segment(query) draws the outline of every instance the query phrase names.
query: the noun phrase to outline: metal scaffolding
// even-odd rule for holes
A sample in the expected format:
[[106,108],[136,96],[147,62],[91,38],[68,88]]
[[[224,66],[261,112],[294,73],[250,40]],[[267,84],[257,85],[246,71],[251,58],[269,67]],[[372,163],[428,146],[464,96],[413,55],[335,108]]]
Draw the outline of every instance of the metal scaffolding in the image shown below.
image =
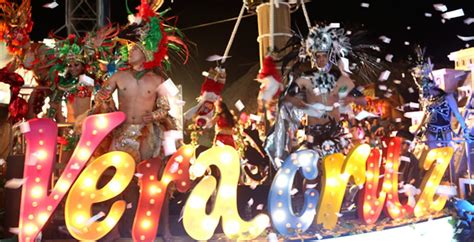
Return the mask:
[[86,32],[93,31],[100,27],[104,26],[110,16],[110,0],[65,0],[65,24],[53,33],[57,34],[62,30],[66,29],[68,34],[82,35]]

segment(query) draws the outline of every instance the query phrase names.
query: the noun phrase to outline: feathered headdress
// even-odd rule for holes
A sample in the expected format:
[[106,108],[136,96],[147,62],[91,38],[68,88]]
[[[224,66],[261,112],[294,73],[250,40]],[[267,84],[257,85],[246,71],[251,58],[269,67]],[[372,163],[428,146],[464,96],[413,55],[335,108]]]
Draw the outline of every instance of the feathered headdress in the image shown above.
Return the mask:
[[324,52],[328,54],[329,60],[331,63],[336,64],[340,58],[347,58],[347,57],[351,50],[351,46],[350,39],[346,36],[344,28],[337,29],[330,26],[316,26],[311,28],[310,28],[308,36],[305,41],[305,48],[307,56],[313,61],[317,52]]
[[17,6],[17,4],[8,1],[0,3],[0,40],[6,41],[9,51],[14,55],[19,56],[23,54],[23,50],[28,46],[30,42],[29,33],[31,32],[33,25],[31,18],[31,7],[30,0],[23,0],[21,5]]
[[414,78],[416,84],[420,90],[424,94],[428,94],[426,93],[429,88],[433,88],[436,87],[436,83],[433,80],[432,76],[432,72],[433,66],[430,59],[429,58],[425,58],[425,55],[426,49],[419,46],[416,46],[415,51],[417,58],[415,62],[415,66],[412,70],[412,75]]
[[134,43],[145,54],[146,60],[144,64],[144,69],[152,69],[156,67],[163,67],[168,70],[170,67],[170,63],[168,55],[168,50],[172,50],[180,56],[186,62],[189,54],[188,49],[182,38],[183,37],[179,29],[166,23],[173,18],[164,18],[164,15],[170,10],[168,9],[159,13],[155,11],[161,6],[162,1],[152,1],[150,5],[147,0],[141,0],[141,3],[138,7],[138,13],[132,16],[129,10],[129,24],[123,29],[119,35],[121,39]]

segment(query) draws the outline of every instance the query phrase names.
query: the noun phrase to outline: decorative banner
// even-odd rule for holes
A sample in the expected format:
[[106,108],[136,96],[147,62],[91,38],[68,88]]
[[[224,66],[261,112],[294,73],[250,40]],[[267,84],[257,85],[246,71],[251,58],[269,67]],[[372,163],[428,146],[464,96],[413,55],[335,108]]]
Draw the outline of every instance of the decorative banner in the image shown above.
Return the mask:
[[291,192],[293,184],[293,180],[299,169],[303,177],[309,180],[315,179],[318,176],[317,163],[320,157],[314,150],[303,150],[292,154],[286,159],[282,166],[278,171],[274,179],[269,193],[268,202],[269,212],[272,219],[273,226],[281,235],[290,236],[300,234],[308,229],[314,220],[319,194],[315,189],[309,189],[305,191],[305,199],[303,208],[297,217],[293,211],[291,199]]
[[[65,208],[65,219],[68,230],[75,239],[94,241],[101,238],[110,232],[116,225],[126,209],[126,201],[120,200],[113,203],[107,216],[100,222],[95,221],[106,215],[102,212],[94,216],[92,214],[92,205],[96,203],[103,202],[115,197],[123,192],[133,178],[135,167],[135,161],[128,153],[120,151],[113,151],[101,156],[89,164],[84,170],[73,185],[67,197]],[[116,171],[111,179],[104,187],[97,189],[97,183],[105,171],[110,167],[114,167]]]
[[414,210],[415,216],[418,217],[431,213],[437,212],[443,209],[448,197],[445,195],[437,195],[435,200],[435,195],[436,191],[447,168],[453,155],[453,148],[449,147],[443,147],[441,148],[437,148],[429,151],[425,159],[421,164],[424,170],[429,170],[425,175],[422,181],[421,186],[422,191]]
[[365,171],[366,161],[370,153],[370,146],[366,144],[362,144],[355,147],[349,154],[344,161],[344,155],[338,153],[327,156],[323,159],[323,171],[321,200],[318,206],[317,221],[318,225],[322,223],[325,229],[330,229],[334,228],[337,222],[344,194],[350,177],[352,177],[356,185],[363,185],[365,181]]
[[386,192],[382,191],[382,183],[379,178],[380,151],[377,149],[372,149],[368,159],[367,158],[366,178],[366,182],[363,189],[359,193],[359,200],[358,213],[361,220],[367,224],[372,224],[376,222],[380,215],[385,204]]
[[25,182],[22,189],[22,194],[20,207],[19,230],[19,241],[33,241],[36,237],[53,212],[83,168],[96,148],[105,136],[126,119],[123,112],[107,113],[88,117],[84,120],[81,138],[71,158],[49,196],[47,194],[51,176],[52,169],[56,154],[56,146],[57,126],[52,120],[46,119],[33,119],[21,125],[21,130],[25,135],[27,146],[25,157],[24,176]]
[[220,175],[220,182],[214,202],[214,208],[210,214],[206,213],[206,203],[212,195],[216,186],[216,179],[212,176],[205,176],[195,187],[191,193],[184,207],[183,223],[186,231],[194,240],[209,240],[212,236],[222,216],[222,222],[223,230],[227,237],[231,239],[237,239],[250,240],[259,236],[269,225],[269,217],[264,214],[260,214],[250,221],[243,221],[239,215],[237,208],[237,188],[240,172],[240,162],[238,153],[234,148],[227,146],[215,146],[204,152],[199,156],[194,164],[190,169],[191,176],[202,177],[209,166],[214,165],[219,169]]
[[140,175],[139,182],[141,187],[141,191],[132,231],[134,241],[154,241],[158,230],[162,206],[166,197],[166,193],[170,182],[174,182],[178,191],[183,192],[188,191],[191,186],[191,182],[189,178],[190,159],[194,159],[194,153],[195,147],[191,145],[185,145],[180,148],[168,161],[160,181],[157,177],[162,169],[163,162],[158,158],[153,159],[141,162],[136,169]]

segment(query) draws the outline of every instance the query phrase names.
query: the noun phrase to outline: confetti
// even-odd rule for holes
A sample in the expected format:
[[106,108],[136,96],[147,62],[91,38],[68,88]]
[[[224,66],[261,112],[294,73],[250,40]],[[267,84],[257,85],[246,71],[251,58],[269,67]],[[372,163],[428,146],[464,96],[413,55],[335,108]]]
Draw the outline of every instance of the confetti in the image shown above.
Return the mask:
[[364,8],[369,8],[370,4],[368,3],[361,3],[361,5],[360,6]]
[[3,166],[6,162],[4,159],[0,159],[0,166]]
[[400,80],[394,80],[393,82],[398,85],[402,83],[401,82]]
[[415,109],[420,108],[420,104],[419,103],[415,103],[411,102],[409,103],[409,107]]
[[263,210],[264,205],[262,204],[260,204],[256,206],[256,210]]
[[405,41],[404,44],[404,45],[408,45],[406,46],[410,45],[410,42],[409,41]]
[[251,114],[250,115],[250,119],[256,121],[258,124],[261,120],[261,117],[257,115]]
[[229,58],[232,56],[223,57],[225,56],[216,55],[212,55],[208,57],[207,56],[206,60],[211,62],[214,61],[218,61]]
[[133,204],[132,203],[128,203],[126,207],[128,209],[129,209],[133,208]]
[[267,236],[267,240],[270,242],[278,242],[278,238],[276,234],[272,232],[273,233],[269,233]]
[[178,170],[179,167],[179,163],[178,162],[174,162],[170,167],[169,171],[173,174],[174,173]]
[[446,6],[447,5],[441,4],[433,4],[433,7],[438,11],[442,12],[446,12],[448,10]]
[[406,28],[407,30],[411,30],[411,26],[407,26]]
[[386,91],[388,89],[386,85],[380,85],[378,86],[380,90]]
[[411,159],[409,157],[405,156],[400,156],[400,160],[406,162],[411,162]]
[[105,213],[101,211],[102,212],[100,212],[89,219],[87,220],[84,226],[87,227],[88,227],[98,220],[106,215]]
[[5,183],[5,188],[13,189],[17,189],[21,187],[24,184],[25,180],[25,179],[14,178],[9,180]]
[[19,228],[17,227],[11,227],[13,228],[9,228],[9,232],[13,234],[19,234]]
[[392,54],[388,54],[385,56],[385,60],[389,62],[392,62],[393,56]]
[[254,202],[253,198],[250,198],[250,199],[247,203],[250,208],[254,203]]
[[340,28],[340,23],[330,23],[329,26],[329,28]]
[[307,184],[306,187],[308,189],[312,189],[316,187],[317,185],[317,183],[313,184]]
[[382,42],[389,44],[391,41],[391,39],[385,36],[381,36],[378,38],[382,40]]
[[75,163],[71,165],[71,169],[74,170],[79,170],[80,169],[80,165],[77,163]]
[[347,207],[348,211],[350,211],[355,207],[355,203],[352,203],[348,208]]
[[237,109],[239,112],[243,110],[245,107],[245,106],[241,100],[240,99],[234,104]]
[[414,89],[411,87],[408,88],[409,93],[414,93]]
[[432,17],[432,14],[430,13],[425,13],[424,16],[427,17]]
[[343,214],[337,212],[335,213],[338,218],[339,216],[339,218],[343,216]]
[[135,173],[135,175],[138,179],[139,178],[143,177],[143,174],[141,173]]
[[472,24],[473,22],[474,24],[474,18],[468,18],[464,20],[464,23],[468,25]]
[[398,123],[402,122],[402,119],[401,118],[397,118],[396,117],[395,122]]
[[216,141],[216,145],[220,147],[224,147],[225,145],[225,144],[218,140]]
[[315,233],[315,237],[319,240],[321,240],[323,238],[318,232],[316,235]]
[[463,36],[457,35],[458,38],[464,41],[469,41],[474,40],[474,36]]
[[355,117],[355,119],[356,119],[360,121],[364,119],[369,118],[378,117],[378,115],[368,112],[364,110],[360,111]]
[[291,191],[291,193],[290,193],[292,196],[296,194],[297,192],[298,194],[298,189],[297,188],[293,188]]
[[455,186],[439,185],[436,191],[436,194],[440,195],[444,195],[448,197],[453,197],[457,195],[457,187]]
[[48,8],[53,9],[57,7],[58,6],[60,5],[55,1],[52,2],[48,3],[47,3],[43,5],[44,8]]
[[385,71],[380,74],[382,75],[380,75],[378,80],[381,81],[386,81],[389,77],[391,73],[390,71],[386,70]]
[[442,17],[446,19],[451,19],[464,16],[464,12],[463,9],[458,9],[456,10],[455,10],[442,14]]

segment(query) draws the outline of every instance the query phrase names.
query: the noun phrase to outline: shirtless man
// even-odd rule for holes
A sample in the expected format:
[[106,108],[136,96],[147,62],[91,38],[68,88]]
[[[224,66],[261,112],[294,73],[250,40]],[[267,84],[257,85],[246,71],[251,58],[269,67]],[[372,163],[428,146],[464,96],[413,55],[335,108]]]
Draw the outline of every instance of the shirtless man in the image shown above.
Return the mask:
[[[150,158],[159,156],[161,151],[162,132],[166,129],[171,129],[174,121],[169,115],[168,112],[170,108],[166,95],[161,92],[159,88],[163,81],[163,78],[152,71],[144,69],[143,64],[146,59],[144,52],[140,49],[138,45],[134,45],[130,50],[129,57],[130,70],[120,71],[114,74],[105,84],[96,97],[97,101],[95,110],[105,104],[114,105],[111,96],[114,91],[118,89],[119,110],[126,114],[126,121],[118,128],[113,133],[113,139],[109,150],[115,150],[124,151],[131,155],[137,163]],[[131,230],[138,200],[138,196],[139,189],[136,182],[131,182],[127,190],[122,193],[123,199],[132,204],[132,209],[127,209],[118,227],[121,237],[131,237]],[[162,222],[160,223],[164,228],[163,235],[167,241],[171,236],[168,220],[168,199],[166,198],[163,207]],[[109,237],[117,237],[117,231],[115,230],[102,240],[107,241],[113,240]]]

